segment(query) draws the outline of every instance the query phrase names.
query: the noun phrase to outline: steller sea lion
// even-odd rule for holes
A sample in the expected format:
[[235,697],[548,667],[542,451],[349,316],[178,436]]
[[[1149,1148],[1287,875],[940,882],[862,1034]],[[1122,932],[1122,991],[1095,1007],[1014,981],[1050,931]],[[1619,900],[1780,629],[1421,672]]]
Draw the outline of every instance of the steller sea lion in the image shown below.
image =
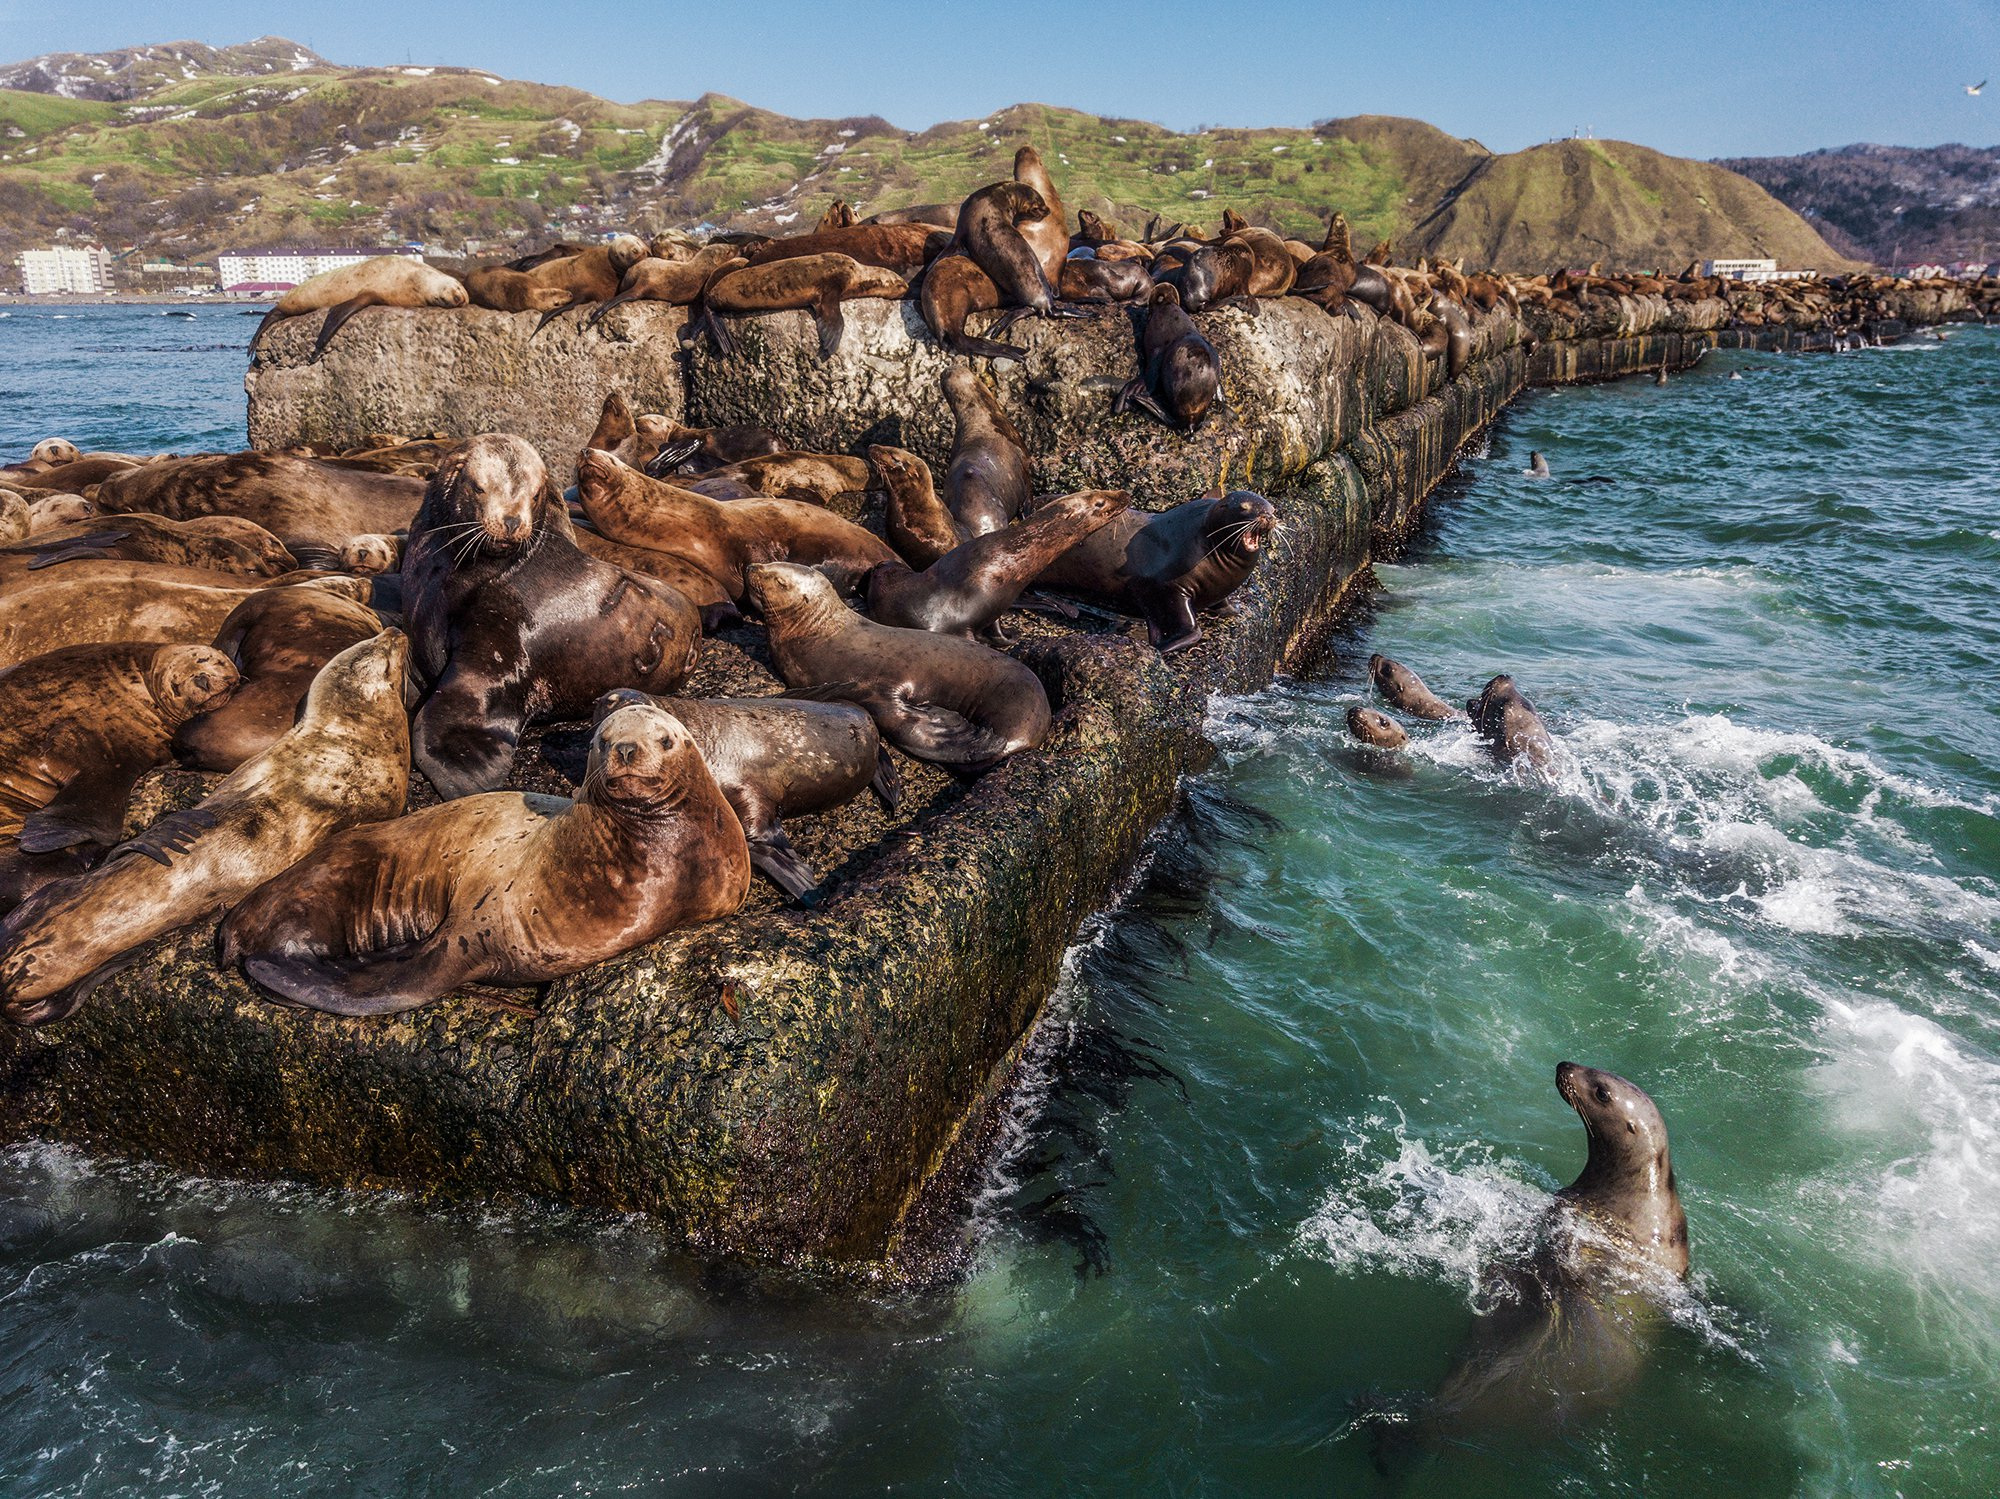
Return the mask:
[[716,315],[785,310],[812,311],[820,330],[819,348],[823,357],[830,357],[837,349],[845,327],[840,303],[855,298],[901,299],[909,290],[904,278],[895,271],[865,265],[844,254],[819,254],[749,266],[720,277],[709,287],[705,300],[709,311],[707,326],[719,352],[732,353],[734,342]]
[[689,733],[671,714],[650,706],[626,706],[605,717],[593,735],[585,779],[576,799],[509,792],[485,793],[342,833],[254,892],[223,922],[217,955],[267,991],[296,1006],[350,1016],[398,1014],[437,1001],[467,982],[528,986],[548,982],[657,939],[672,929],[736,912],[748,892],[750,863],[742,829]]
[[118,841],[127,804],[138,779],[151,768],[171,763],[170,740],[178,725],[225,700],[238,684],[238,671],[226,656],[204,645],[144,645],[119,642],[62,648],[0,672],[0,909],[10,909],[43,884],[88,868]]
[[586,304],[606,301],[617,294],[627,270],[650,255],[648,243],[631,234],[617,234],[576,254],[548,259],[534,266],[522,268],[532,280],[544,286],[561,288],[568,296],[566,303],[544,312],[533,331],[531,338],[561,313]]
[[1408,736],[1405,730],[1386,715],[1374,709],[1354,705],[1347,708],[1346,721],[1350,734],[1363,743],[1377,748],[1390,749],[1399,748],[1407,744]]
[[206,644],[226,617],[249,593],[249,581],[218,573],[195,573],[202,581],[165,580],[147,575],[160,570],[141,564],[124,564],[124,573],[110,576],[94,571],[119,564],[78,564],[16,581],[0,590],[0,668],[64,647],[116,641]]
[[470,306],[510,313],[525,312],[552,313],[566,308],[570,302],[570,293],[562,287],[541,282],[526,272],[507,267],[494,266],[477,268],[462,273],[460,278],[465,288]]
[[1378,1459],[1397,1450],[1502,1434],[1542,1439],[1610,1409],[1636,1384],[1663,1319],[1660,1304],[1676,1297],[1689,1268],[1688,1235],[1660,1110],[1642,1089],[1617,1075],[1563,1061],[1556,1070],[1557,1091],[1582,1119],[1588,1138],[1588,1160],[1576,1180],[1557,1194],[1538,1226],[1535,1251],[1527,1263],[1487,1266],[1481,1300],[1486,1307],[1432,1399],[1403,1428],[1378,1428]]
[[532,722],[580,718],[600,693],[621,684],[668,692],[686,677],[701,647],[700,613],[671,586],[595,559],[579,549],[560,495],[535,450],[518,436],[486,433],[466,441],[435,475],[409,537],[401,577],[414,666],[429,687],[413,718],[414,759],[441,797],[449,799],[499,787],[508,776],[521,733]]
[[1177,290],[1171,285],[1156,285],[1148,300],[1148,309],[1141,341],[1141,371],[1118,392],[1111,408],[1116,415],[1136,403],[1167,425],[1188,429],[1197,428],[1207,415],[1220,389],[1221,368],[1219,355],[1182,308]]
[[[1295,283],[1298,267],[1281,239],[1267,230],[1245,228],[1217,244],[1202,247],[1189,258],[1179,277],[1180,300],[1187,312],[1197,312],[1222,303],[1285,294]],[[1254,299],[1247,304],[1248,310],[1255,311]]]
[[344,827],[396,816],[406,802],[409,768],[409,725],[402,699],[409,646],[400,631],[388,630],[334,658],[314,681],[298,723],[268,750],[232,772],[195,808],[167,815],[138,837],[115,848],[101,867],[43,887],[0,923],[0,1011],[17,1024],[38,1025],[67,1017],[121,959],[155,937],[228,907]]
[[684,488],[707,488],[740,482],[754,496],[827,506],[844,495],[862,493],[872,486],[875,476],[866,460],[843,455],[781,450],[740,460],[707,470]]
[[1022,360],[1025,350],[993,338],[968,334],[964,326],[971,313],[997,310],[1004,304],[1000,288],[970,257],[955,249],[936,258],[925,271],[919,290],[919,311],[935,339],[949,352],[966,357]]
[[1443,721],[1463,717],[1461,711],[1434,694],[1412,670],[1378,653],[1369,656],[1368,669],[1372,684],[1390,706],[1410,716],[1430,721]]
[[719,502],[677,486],[649,478],[600,450],[584,449],[577,462],[577,501],[593,527],[615,541],[681,556],[718,582],[733,601],[745,597],[745,569],[760,561],[793,561],[821,567],[850,593],[873,566],[896,558],[884,542],[859,526],[817,506],[781,499],[748,499]]
[[1150,293],[1153,283],[1151,274],[1144,262],[1136,260],[1107,260],[1091,257],[1067,259],[1059,272],[1058,293],[1062,301],[1074,303],[1120,303],[1144,300]]
[[12,490],[0,489],[0,544],[10,544],[25,539],[30,533],[32,522],[29,504],[20,494]]
[[0,557],[24,557],[30,573],[72,562],[120,560],[267,578],[296,570],[296,561],[277,538],[254,522],[233,516],[214,516],[178,521],[137,511],[113,516],[99,516],[36,534],[24,544],[5,548]]
[[79,495],[48,495],[32,500],[28,507],[29,535],[36,535],[89,520],[99,514],[99,508],[94,502]]
[[351,538],[339,551],[338,570],[361,576],[372,576],[399,571],[404,537],[394,535],[362,534]]
[[791,563],[764,563],[748,568],[748,593],[766,620],[773,662],[790,687],[867,708],[884,738],[913,756],[970,772],[987,769],[1013,753],[1039,746],[1051,731],[1051,708],[1039,677],[1015,659],[970,640],[877,624],[847,609],[822,573]]
[[709,245],[688,258],[671,261],[650,256],[635,263],[625,272],[616,294],[596,305],[584,325],[592,328],[613,308],[634,301],[650,301],[672,306],[689,306],[699,301],[712,281],[747,264],[731,245]]
[[[1021,183],[996,183],[969,196],[961,207],[954,243],[974,261],[1000,291],[1003,306],[1010,308],[989,330],[997,338],[1023,316],[1081,317],[1082,310],[1058,305],[1052,281],[1023,231],[1024,227],[1050,218],[1050,208],[1039,192]],[[1067,233],[1062,236],[1066,254]],[[1060,276],[1060,256],[1056,268]]]
[[1545,725],[1527,698],[1519,692],[1512,677],[1504,674],[1493,677],[1478,696],[1467,703],[1467,714],[1496,759],[1506,764],[1525,759],[1532,767],[1546,772],[1554,762],[1554,747]]
[[468,305],[468,290],[457,278],[427,265],[416,256],[380,255],[317,274],[285,292],[255,328],[248,349],[254,354],[263,335],[276,322],[325,309],[327,313],[307,362],[316,363],[344,323],[360,310],[373,306],[409,308],[456,308]]
[[1044,501],[1032,515],[1000,529],[970,538],[919,572],[900,562],[883,562],[868,574],[865,591],[868,614],[880,623],[971,638],[994,625],[1058,557],[1127,510],[1132,500],[1124,490],[1089,490]]
[[1022,145],[1016,152],[1014,163],[1014,181],[1034,189],[1049,210],[1044,217],[1022,221],[1017,224],[1018,231],[1036,256],[1049,286],[1056,287],[1070,248],[1070,242],[1063,202],[1039,153],[1033,145]]
[[245,452],[157,462],[108,478],[96,490],[96,502],[106,514],[142,511],[178,520],[229,514],[255,521],[273,534],[307,567],[333,562],[350,538],[364,534],[388,534],[407,530],[424,494],[426,481],[412,476],[352,469],[333,463],[272,453]]
[[879,225],[853,225],[785,239],[771,240],[747,256],[752,266],[824,253],[843,254],[862,264],[895,271],[906,277],[912,276],[945,248],[952,238],[949,233],[927,224]]
[[969,366],[953,365],[944,375],[943,391],[955,423],[953,448],[945,485],[946,502],[959,526],[971,537],[1004,527],[1027,508],[1032,498],[1032,481],[1024,442],[997,399]]
[[967,534],[937,494],[928,464],[919,456],[905,449],[875,444],[868,449],[868,457],[886,492],[885,528],[890,544],[912,568],[927,568],[966,539]]
[[1037,581],[1039,587],[1076,592],[1146,618],[1150,641],[1164,654],[1174,654],[1199,642],[1203,633],[1196,614],[1221,606],[1249,577],[1261,555],[1263,541],[1277,525],[1277,514],[1269,499],[1249,491],[1234,491],[1227,495],[1204,497],[1156,514],[1128,510],[1056,559]]
[[900,778],[868,711],[851,703],[810,701],[787,697],[710,699],[658,698],[628,688],[605,693],[592,712],[595,722],[632,703],[657,706],[673,715],[690,732],[744,830],[752,866],[804,906],[817,904],[814,889],[821,880],[791,844],[780,823],[781,816],[811,814],[847,803],[871,788],[892,814],[901,802]]
[[888,210],[867,216],[861,223],[871,225],[894,225],[919,224],[951,230],[955,227],[958,208],[957,204],[929,203]]

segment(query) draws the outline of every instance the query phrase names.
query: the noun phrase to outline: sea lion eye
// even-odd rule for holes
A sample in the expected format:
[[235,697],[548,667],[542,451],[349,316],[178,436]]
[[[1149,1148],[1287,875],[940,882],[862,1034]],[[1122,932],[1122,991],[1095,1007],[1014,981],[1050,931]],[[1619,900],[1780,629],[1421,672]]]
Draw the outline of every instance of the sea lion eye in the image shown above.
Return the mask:
[[1608,1105],[1612,1100],[1611,1090],[1603,1084],[1599,1084],[1594,1089],[1595,1097],[1600,1103]]

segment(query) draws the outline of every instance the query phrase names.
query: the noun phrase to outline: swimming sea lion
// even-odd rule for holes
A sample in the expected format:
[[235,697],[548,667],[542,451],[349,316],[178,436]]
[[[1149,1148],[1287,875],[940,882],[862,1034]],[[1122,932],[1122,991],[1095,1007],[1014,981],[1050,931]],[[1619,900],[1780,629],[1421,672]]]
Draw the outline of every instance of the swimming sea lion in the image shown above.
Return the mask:
[[577,461],[577,493],[580,507],[595,529],[616,541],[682,556],[716,581],[737,602],[745,596],[745,569],[760,561],[793,561],[821,567],[850,593],[875,564],[896,559],[890,548],[871,533],[822,507],[781,499],[748,499],[719,502],[674,485],[649,478],[600,450],[584,449]]
[[1220,606],[1248,579],[1262,553],[1262,543],[1278,522],[1270,500],[1247,490],[1226,495],[1200,498],[1156,514],[1128,510],[1056,559],[1037,581],[1038,586],[1095,597],[1146,619],[1150,641],[1164,654],[1174,654],[1197,643],[1204,635],[1196,614]]
[[1136,403],[1167,425],[1190,429],[1200,426],[1220,390],[1221,369],[1219,355],[1181,306],[1178,292],[1172,285],[1157,285],[1151,294],[1141,342],[1141,371],[1119,391],[1113,402],[1114,415]]
[[242,680],[228,700],[184,720],[173,736],[173,753],[179,762],[194,769],[228,772],[269,747],[293,725],[299,704],[326,663],[351,646],[376,636],[383,622],[354,589],[330,580],[262,590],[245,598],[221,624],[212,645],[228,659]]
[[908,293],[907,283],[898,272],[865,265],[843,254],[819,254],[749,266],[720,277],[709,287],[705,298],[710,314],[706,323],[720,353],[731,353],[734,342],[714,314],[736,314],[793,309],[811,310],[820,328],[819,351],[829,358],[838,347],[845,326],[840,303],[855,298],[899,299]]
[[645,703],[667,711],[688,730],[743,828],[752,866],[805,906],[816,903],[812,892],[821,880],[791,844],[780,822],[781,816],[811,814],[844,804],[872,788],[889,812],[900,805],[900,778],[868,711],[851,703],[809,701],[786,697],[709,699],[657,698],[628,688],[605,693],[592,712],[597,723],[621,707]]
[[1389,749],[1399,748],[1407,744],[1408,736],[1405,730],[1386,715],[1374,709],[1353,705],[1348,708],[1346,715],[1347,726],[1353,737],[1365,744],[1378,748]]
[[954,443],[945,485],[945,497],[952,514],[967,535],[975,536],[1004,527],[1027,507],[1032,497],[1032,481],[1024,442],[997,399],[968,365],[954,365],[944,375],[943,390],[955,422]]
[[224,655],[204,645],[141,645],[120,642],[63,648],[0,671],[0,907],[11,908],[44,883],[85,869],[118,841],[126,806],[138,779],[150,769],[171,763],[170,737],[186,719],[224,701],[238,685],[237,669]]
[[362,534],[388,534],[406,530],[424,496],[426,481],[412,476],[351,469],[332,463],[272,453],[243,452],[157,462],[116,475],[99,484],[95,501],[105,513],[143,511],[180,520],[217,515],[234,515],[255,521],[277,537],[305,566],[334,561],[349,539]]
[[748,568],[749,594],[766,620],[773,662],[789,685],[867,708],[885,738],[915,757],[969,771],[985,770],[1013,753],[1041,745],[1051,729],[1050,707],[1040,679],[1024,665],[984,645],[950,636],[877,624],[848,610],[822,573],[792,563],[765,563]]
[[1485,1276],[1484,1310],[1435,1395],[1400,1437],[1405,1445],[1501,1434],[1543,1438],[1610,1409],[1637,1382],[1661,1322],[1659,1301],[1674,1296],[1689,1267],[1688,1236],[1660,1111],[1643,1090],[1614,1074],[1563,1061],[1556,1070],[1558,1094],[1577,1111],[1588,1133],[1588,1160],[1576,1180],[1557,1194],[1539,1226],[1536,1250],[1526,1265],[1490,1265]]
[[437,471],[409,536],[401,578],[415,667],[430,688],[413,717],[414,758],[440,796],[449,799],[498,787],[508,775],[521,733],[532,722],[580,718],[600,693],[621,684],[668,692],[687,675],[701,647],[700,617],[694,605],[670,586],[595,559],[578,548],[564,505],[535,449],[517,436],[486,433],[469,440]]
[[37,1025],[67,1017],[117,961],[153,938],[227,907],[291,865],[340,828],[394,816],[404,808],[409,772],[409,725],[402,698],[408,648],[401,631],[388,630],[334,658],[314,681],[298,723],[271,748],[229,774],[198,807],[166,816],[137,838],[116,848],[101,867],[42,888],[0,923],[0,1011],[17,1024]]
[[1467,702],[1467,712],[1476,730],[1487,743],[1495,758],[1505,764],[1522,758],[1537,769],[1547,770],[1554,760],[1553,744],[1543,722],[1527,698],[1518,691],[1511,676],[1502,674],[1491,679],[1478,697]]
[[263,334],[276,322],[324,309],[328,312],[307,362],[317,362],[336,333],[356,312],[371,306],[456,308],[468,305],[468,290],[459,280],[411,255],[379,255],[317,274],[287,291],[258,324],[248,346],[253,355]]
[[1463,717],[1461,712],[1432,692],[1414,672],[1397,662],[1378,653],[1368,659],[1368,671],[1375,688],[1392,707],[1410,716],[1430,721],[1443,721]]
[[1522,471],[1524,476],[1540,479],[1551,477],[1551,470],[1544,455],[1538,451],[1531,451],[1530,458],[1530,466]]
[[868,449],[868,457],[886,492],[885,529],[890,543],[908,565],[925,569],[965,540],[967,535],[937,493],[928,464],[919,456],[905,449],[875,444]]
[[533,986],[570,974],[660,937],[675,928],[733,913],[747,895],[751,867],[742,830],[686,728],[659,708],[629,705],[607,716],[593,735],[587,771],[576,800],[504,791],[478,795],[340,834],[243,901],[219,929],[218,957],[292,1005],[351,1016],[396,1014],[434,1002],[467,982]]
[[179,521],[140,512],[98,517],[36,534],[25,544],[6,548],[0,556],[25,556],[29,572],[80,561],[123,560],[267,578],[297,569],[296,561],[277,538],[254,522],[229,515]]
[[869,572],[865,590],[868,614],[880,623],[972,638],[995,624],[1059,556],[1127,510],[1132,500],[1124,490],[1089,490],[1044,501],[1032,515],[1000,529],[972,537],[920,572],[900,562],[884,562]]

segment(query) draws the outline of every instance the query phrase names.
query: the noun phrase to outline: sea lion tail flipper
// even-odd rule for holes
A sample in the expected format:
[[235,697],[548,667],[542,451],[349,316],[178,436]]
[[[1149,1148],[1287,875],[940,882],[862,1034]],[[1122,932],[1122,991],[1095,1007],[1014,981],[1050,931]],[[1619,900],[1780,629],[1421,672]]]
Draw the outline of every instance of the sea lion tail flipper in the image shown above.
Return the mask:
[[664,478],[700,450],[703,441],[699,438],[691,438],[663,445],[654,458],[645,465],[644,471],[650,478]]
[[893,814],[898,811],[902,798],[902,785],[900,772],[885,746],[879,750],[876,770],[870,782],[870,788],[880,801],[885,810]]
[[248,351],[254,354],[262,337],[272,324],[284,317],[277,307],[273,307],[262,317],[254,330],[248,346]]
[[142,855],[170,868],[173,854],[186,854],[202,834],[219,825],[215,813],[198,806],[164,816],[143,832],[111,850],[110,861],[129,855]]
[[1002,758],[1010,746],[1004,737],[956,712],[936,705],[899,703],[885,731],[901,747],[923,759],[950,766],[980,769]]
[[819,347],[822,358],[830,358],[838,350],[845,328],[844,317],[839,299],[835,297],[817,304],[813,310],[815,318],[819,326]]
[[1018,323],[1026,317],[1033,315],[1034,308],[1018,306],[1006,310],[988,326],[987,333],[990,338],[1001,339]]
[[732,356],[735,351],[735,342],[723,319],[711,309],[705,309],[701,323],[705,329],[717,354],[724,357]]
[[71,561],[92,560],[111,560],[112,554],[109,548],[114,544],[129,537],[130,532],[101,533],[36,548],[27,570],[38,570]]
[[1143,375],[1137,375],[1122,388],[1114,399],[1113,414],[1121,414],[1135,404],[1167,426],[1177,425],[1169,415],[1150,389]]
[[337,549],[317,543],[307,542],[295,542],[289,548],[297,565],[297,570],[338,571],[341,565],[341,554]]
[[241,969],[252,982],[289,1005],[353,1017],[399,1014],[432,1003],[457,986],[463,976],[447,949],[425,945],[401,955],[373,954],[364,961],[339,963],[299,956],[244,955]]
[[968,334],[961,334],[947,344],[952,352],[968,357],[1020,361],[1024,359],[1025,351],[1017,346]]
[[585,319],[584,326],[586,330],[593,329],[609,311],[618,306],[633,300],[637,294],[622,292],[598,304],[589,316]]
[[551,322],[565,313],[585,304],[585,299],[573,298],[572,300],[544,313],[529,336],[531,341]]
[[798,853],[781,828],[774,826],[748,841],[749,858],[753,867],[770,879],[796,901],[808,908],[818,902],[813,894],[820,878]]
[[377,305],[376,299],[371,296],[354,298],[333,307],[328,312],[307,362],[314,363],[319,361],[335,335],[353,315],[367,307]]
[[1017,607],[1037,612],[1052,613],[1068,620],[1075,620],[1080,617],[1078,607],[1069,600],[1038,590],[1030,590],[1022,595],[1016,602]]

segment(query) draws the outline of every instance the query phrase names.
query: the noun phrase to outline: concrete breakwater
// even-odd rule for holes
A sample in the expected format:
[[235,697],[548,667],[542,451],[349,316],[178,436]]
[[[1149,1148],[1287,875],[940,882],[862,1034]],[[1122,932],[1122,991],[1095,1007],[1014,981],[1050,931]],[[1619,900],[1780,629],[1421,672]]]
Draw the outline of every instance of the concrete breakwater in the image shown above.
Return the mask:
[[[479,992],[390,1021],[350,1021],[278,1010],[211,962],[207,927],[164,940],[72,1020],[45,1033],[0,1035],[7,1133],[54,1136],[212,1174],[271,1174],[462,1193],[510,1191],[650,1214],[693,1251],[788,1262],[897,1262],[918,1269],[949,1199],[1082,919],[1110,899],[1205,749],[1200,726],[1209,694],[1251,690],[1308,656],[1352,596],[1370,555],[1410,528],[1459,453],[1524,385],[1683,365],[1720,341],[1783,347],[1815,330],[1723,328],[1699,303],[1635,306],[1601,329],[1491,313],[1478,320],[1476,355],[1453,381],[1398,325],[1283,302],[1204,318],[1225,360],[1227,409],[1189,440],[1107,407],[1132,365],[1131,325],[1123,313],[1027,330],[1028,358],[993,373],[1033,452],[1043,491],[1118,483],[1158,508],[1221,482],[1265,489],[1285,521],[1236,617],[1170,664],[1110,622],[1030,626],[1020,654],[1043,677],[1060,718],[1050,744],[971,783],[916,775],[903,815],[834,818],[814,856],[841,876],[826,904],[808,913],[767,902],[549,987],[533,1008]],[[936,380],[947,362],[901,303],[857,303],[839,356],[823,363],[804,315],[735,320],[737,355],[672,361],[679,312],[630,306],[589,334],[559,323],[530,346],[527,316],[373,311],[356,320],[322,366],[304,366],[308,329],[278,329],[250,374],[252,439],[262,446],[382,430],[519,430],[565,472],[608,387],[688,421],[764,420],[801,446],[837,450],[888,439],[939,460],[949,437]],[[752,648],[728,639],[696,689],[766,682]],[[1908,309],[1910,323],[1952,315],[1948,307]]]

